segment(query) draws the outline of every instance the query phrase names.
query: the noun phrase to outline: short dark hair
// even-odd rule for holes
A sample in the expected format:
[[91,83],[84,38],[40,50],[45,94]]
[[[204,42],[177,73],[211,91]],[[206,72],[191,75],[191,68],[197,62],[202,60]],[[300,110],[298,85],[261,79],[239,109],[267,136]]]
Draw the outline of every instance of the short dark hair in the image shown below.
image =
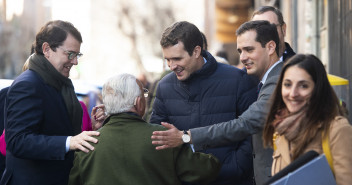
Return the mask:
[[196,46],[200,46],[203,51],[203,38],[201,33],[197,27],[193,24],[186,21],[180,21],[182,22],[177,22],[172,25],[165,30],[160,41],[160,45],[164,48],[171,46],[176,45],[179,41],[183,43],[185,49],[191,57]]
[[283,100],[281,91],[284,76],[287,69],[293,66],[297,66],[307,72],[314,82],[314,88],[307,106],[306,117],[301,121],[305,121],[301,125],[301,135],[298,147],[293,153],[293,158],[295,158],[302,153],[309,142],[315,137],[319,127],[326,133],[330,127],[331,121],[337,116],[343,114],[339,104],[339,101],[333,89],[330,84],[323,64],[316,56],[309,54],[297,54],[289,59],[284,66],[280,75],[277,86],[272,95],[271,106],[264,128],[263,137],[265,146],[270,145],[272,146],[273,142],[272,137],[275,129],[272,124],[275,119],[275,116],[279,110],[286,108],[286,106]]
[[81,43],[83,42],[82,37],[79,31],[74,27],[72,23],[64,21],[58,20],[54,20],[56,21],[50,21],[43,26],[38,33],[37,32],[36,39],[34,45],[35,52],[38,54],[43,55],[42,46],[44,42],[47,42],[52,50],[55,51],[57,47],[61,46],[66,39],[68,34],[71,34],[75,39]]
[[276,14],[278,21],[281,27],[284,24],[286,23],[284,22],[282,12],[278,9],[274,7],[270,6],[263,6],[261,7],[252,14],[252,18],[256,15],[260,15],[266,12],[269,12],[270,11]]
[[248,31],[252,30],[256,31],[256,36],[255,41],[259,42],[263,48],[264,48],[266,44],[270,41],[274,41],[276,45],[275,51],[279,57],[279,38],[277,30],[275,24],[271,24],[267,21],[263,20],[259,20],[257,21],[249,21],[244,23],[237,29],[236,33],[237,37]]
[[202,31],[201,33],[203,40],[203,50],[208,50],[208,43],[205,35]]

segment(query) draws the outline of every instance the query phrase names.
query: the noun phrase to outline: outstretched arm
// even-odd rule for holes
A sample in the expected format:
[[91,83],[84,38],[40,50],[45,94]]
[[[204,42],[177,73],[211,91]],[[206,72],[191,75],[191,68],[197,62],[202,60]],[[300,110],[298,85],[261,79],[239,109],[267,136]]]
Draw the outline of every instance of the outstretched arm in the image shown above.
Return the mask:
[[192,137],[192,142],[196,151],[208,148],[223,146],[245,139],[246,137],[257,133],[262,132],[265,120],[269,110],[269,100],[273,91],[276,87],[278,76],[274,76],[267,79],[261,90],[259,94],[258,100],[251,105],[239,118],[225,122],[220,123],[205,127],[195,128],[190,130]]
[[[237,119],[232,120],[204,127],[190,129],[188,132],[191,137],[191,141],[196,151],[202,150],[208,148],[228,145],[234,142],[242,140],[251,135],[262,131],[263,125],[267,115],[269,107],[269,100],[272,93],[276,86],[277,82],[278,76],[271,77],[273,78],[268,78],[266,83],[263,86],[259,96],[258,100],[254,103]],[[155,145],[159,145],[156,149],[163,149],[178,146],[182,144],[182,131],[179,131],[176,127],[165,124],[164,126],[169,129],[166,131],[162,131],[154,132],[152,136],[153,142],[151,142]]]
[[153,145],[159,145],[155,148],[158,150],[169,148],[173,148],[182,145],[183,143],[182,139],[183,131],[178,130],[174,125],[165,122],[161,122],[161,123],[164,127],[168,129],[169,130],[163,131],[154,131],[152,136],[151,137],[153,141],[152,142]]

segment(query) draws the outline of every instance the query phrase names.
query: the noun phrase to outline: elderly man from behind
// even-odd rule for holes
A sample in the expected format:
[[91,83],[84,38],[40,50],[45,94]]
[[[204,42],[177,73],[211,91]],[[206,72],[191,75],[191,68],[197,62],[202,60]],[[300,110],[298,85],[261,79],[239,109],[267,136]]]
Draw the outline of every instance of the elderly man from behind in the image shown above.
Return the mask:
[[151,143],[150,135],[157,130],[166,130],[162,126],[153,124],[146,123],[142,118],[145,112],[146,101],[144,96],[147,92],[143,87],[141,82],[137,80],[134,76],[127,74],[122,74],[111,78],[104,84],[102,92],[103,100],[106,111],[110,116],[105,121],[102,128],[100,130],[99,143],[94,145],[95,151],[88,153],[80,152],[76,152],[75,156],[74,165],[71,171],[69,182],[70,185],[84,184],[129,184],[133,185],[137,184],[154,185],[181,184],[181,181],[193,183],[203,183],[208,182],[216,177],[220,169],[220,164],[216,158],[211,155],[200,153],[193,153],[191,149],[186,146],[182,146],[167,150],[157,151]]

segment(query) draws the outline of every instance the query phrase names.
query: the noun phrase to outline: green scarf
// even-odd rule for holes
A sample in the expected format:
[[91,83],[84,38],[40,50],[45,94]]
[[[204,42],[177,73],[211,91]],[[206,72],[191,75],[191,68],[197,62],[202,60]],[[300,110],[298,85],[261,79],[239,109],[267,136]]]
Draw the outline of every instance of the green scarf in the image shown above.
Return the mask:
[[30,58],[29,65],[29,69],[35,71],[41,76],[45,83],[53,87],[58,91],[60,91],[65,103],[71,122],[73,129],[75,135],[81,132],[82,118],[83,113],[82,108],[76,96],[72,82],[70,79],[64,76],[56,70],[48,60],[42,55],[33,54]]

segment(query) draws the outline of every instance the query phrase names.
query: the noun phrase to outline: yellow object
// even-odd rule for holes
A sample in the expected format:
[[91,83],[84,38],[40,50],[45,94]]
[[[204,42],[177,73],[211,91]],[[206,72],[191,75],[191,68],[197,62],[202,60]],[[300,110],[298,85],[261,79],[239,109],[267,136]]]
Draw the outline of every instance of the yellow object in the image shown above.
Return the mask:
[[333,159],[332,158],[329,142],[329,134],[324,135],[324,132],[322,135],[323,139],[322,137],[322,145],[323,151],[325,155],[329,165],[334,175]]
[[328,74],[328,79],[330,83],[332,86],[341,85],[348,85],[349,83],[349,81],[348,80],[334,75]]
[[273,135],[273,150],[275,151],[277,149],[276,142],[277,137],[279,136],[278,132],[275,132]]

